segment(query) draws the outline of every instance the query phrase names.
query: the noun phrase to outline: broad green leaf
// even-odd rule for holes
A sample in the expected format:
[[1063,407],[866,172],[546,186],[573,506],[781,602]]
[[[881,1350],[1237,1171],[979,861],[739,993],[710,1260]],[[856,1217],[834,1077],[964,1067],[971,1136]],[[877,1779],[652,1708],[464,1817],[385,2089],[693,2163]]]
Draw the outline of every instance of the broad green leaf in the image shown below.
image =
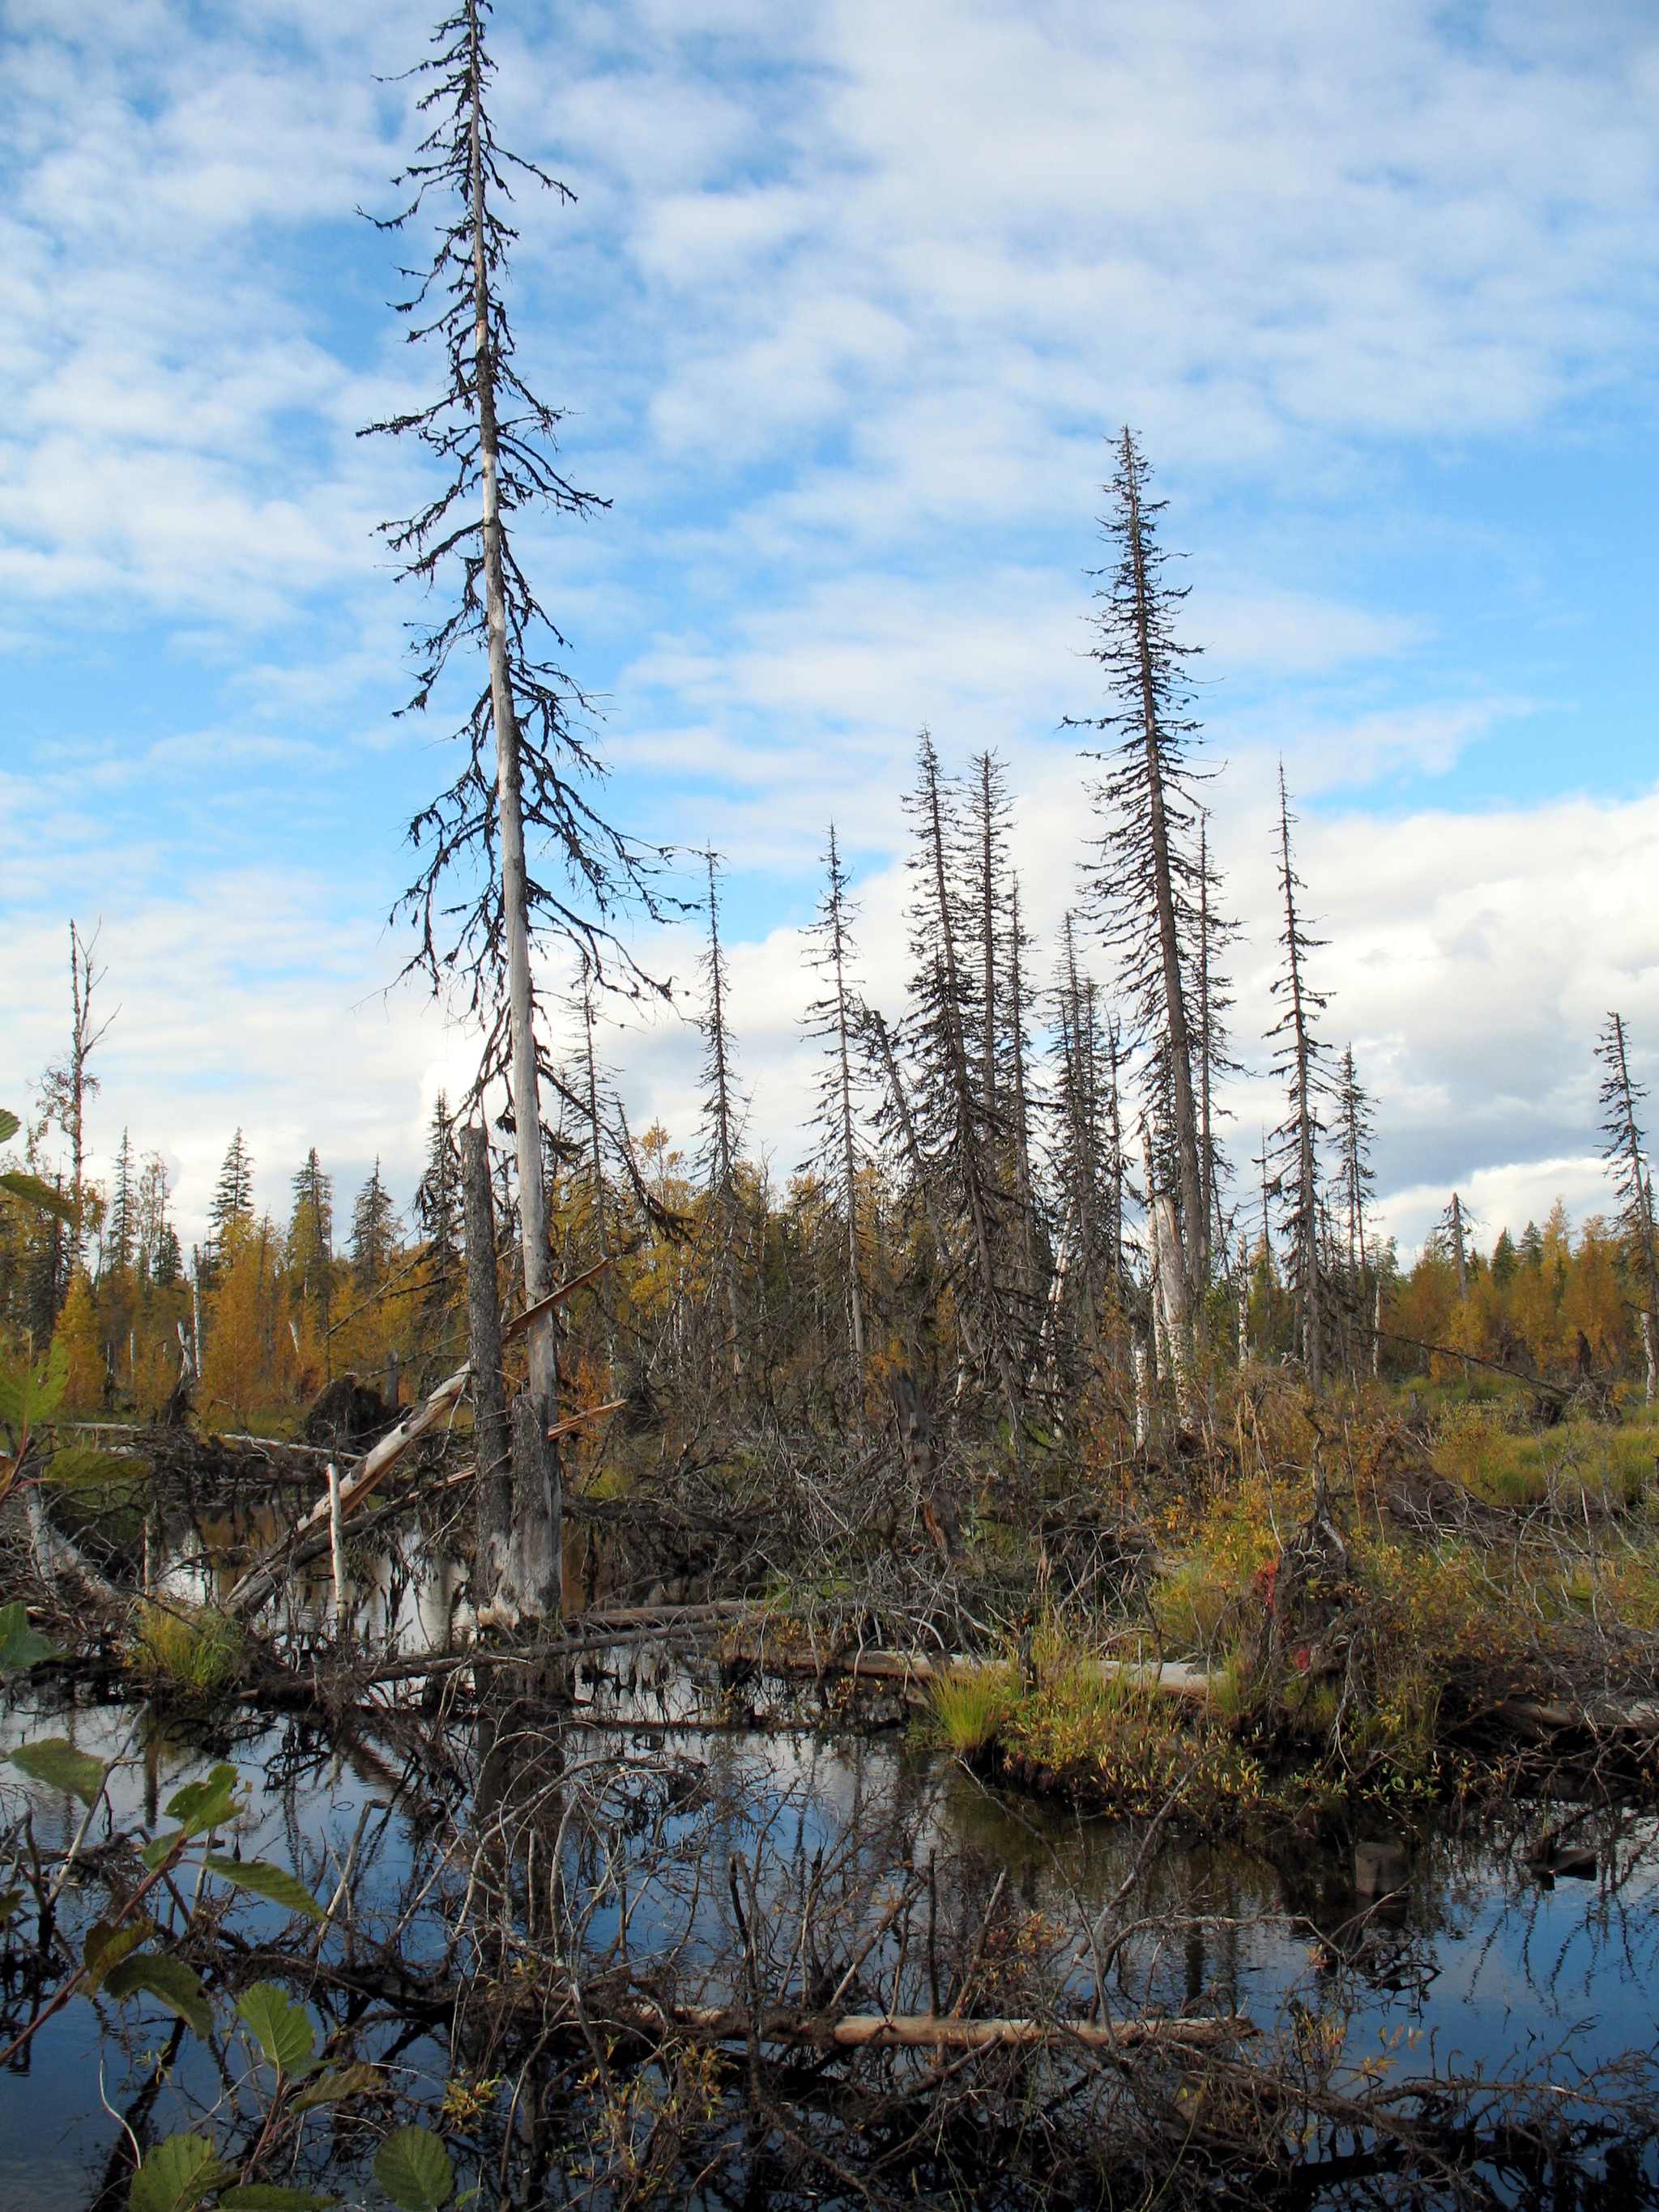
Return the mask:
[[233,2187],[222,2193],[219,2201],[221,2212],[324,2212],[341,2201],[337,2197],[307,2191],[263,2183],[255,2183]]
[[9,1925],[16,1912],[24,1893],[21,1887],[18,1887],[0,1893],[0,1929]]
[[292,1873],[259,1862],[241,1862],[218,1855],[210,1855],[204,1860],[207,1871],[228,1881],[234,1886],[320,1923],[325,1914],[305,1885]]
[[15,1429],[36,1426],[54,1414],[66,1393],[69,1376],[68,1351],[60,1337],[53,1340],[42,1364],[36,1368],[26,1361],[15,1366],[0,1365],[0,1419]]
[[86,1936],[82,1952],[87,1977],[82,1989],[88,1996],[93,1996],[115,1966],[142,1946],[155,1931],[155,1921],[144,1917],[118,1929],[100,1918]]
[[238,2001],[236,2014],[254,2033],[268,2063],[291,2078],[309,2070],[313,2047],[313,2028],[303,2006],[293,2002],[277,1984],[264,1982],[252,1984]]
[[64,1739],[52,1738],[19,1747],[9,1754],[11,1762],[31,1778],[66,1793],[76,1795],[89,1806],[95,1802],[102,1787],[106,1771],[102,1762],[76,1750]]
[[0,1679],[27,1671],[43,1660],[59,1655],[46,1638],[28,1626],[26,1605],[21,1600],[0,1607]]
[[238,1779],[234,1767],[228,1763],[216,1765],[204,1779],[185,1785],[169,1802],[166,1808],[168,1816],[179,1821],[183,1832],[187,1838],[231,1822],[239,1810],[234,1800]]
[[453,2172],[448,2151],[438,2136],[424,2127],[410,2124],[397,2130],[384,2140],[374,2159],[374,2177],[387,2197],[404,2212],[440,2212],[454,2191]]
[[196,2135],[174,2135],[152,2148],[134,2176],[129,2199],[131,2212],[191,2212],[208,2194],[230,2178],[234,2170],[221,2164],[211,2140]]
[[0,1144],[9,1143],[16,1133],[21,1125],[18,1115],[9,1109],[0,1109]]
[[143,1992],[150,1994],[184,2021],[199,2038],[205,2039],[212,2030],[212,2014],[197,1973],[176,1958],[137,1954],[122,1960],[106,1973],[103,1984],[105,1994],[118,2002]]
[[289,2110],[298,2112],[377,2090],[384,2080],[380,2069],[371,2064],[354,2063],[336,2067],[315,2076],[290,2100]]
[[0,1171],[0,1188],[34,1209],[49,1212],[65,1221],[73,1221],[75,1215],[73,1195],[60,1192],[35,1175],[19,1171]]

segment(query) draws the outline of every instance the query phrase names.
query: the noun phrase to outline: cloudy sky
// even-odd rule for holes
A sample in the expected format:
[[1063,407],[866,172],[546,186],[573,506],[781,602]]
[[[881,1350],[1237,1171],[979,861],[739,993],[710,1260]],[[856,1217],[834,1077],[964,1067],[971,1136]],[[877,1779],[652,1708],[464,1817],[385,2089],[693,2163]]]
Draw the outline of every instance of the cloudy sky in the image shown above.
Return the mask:
[[[1659,761],[1655,742],[1659,24],[1645,5],[1039,3],[503,5],[496,26],[501,133],[578,194],[522,202],[514,298],[523,368],[568,413],[564,463],[609,511],[526,532],[522,550],[603,712],[611,814],[641,834],[726,854],[737,1023],[754,1141],[793,1166],[808,1080],[799,947],[831,816],[855,865],[872,994],[896,1006],[902,976],[901,793],[924,720],[949,763],[995,746],[1021,799],[1016,847],[1031,923],[1053,936],[1089,835],[1085,771],[1061,720],[1097,708],[1086,623],[1108,435],[1132,422],[1156,465],[1201,663],[1217,841],[1240,921],[1238,1032],[1258,1065],[1275,951],[1269,830],[1275,761],[1285,761],[1333,1042],[1349,1040],[1379,1103],[1378,1181],[1389,1224],[1409,1247],[1457,1187],[1492,1233],[1565,1195],[1577,1215],[1600,1202],[1590,1043],[1609,1006],[1630,1018],[1645,1072],[1659,1073]],[[239,1123],[274,1209],[312,1141],[348,1196],[377,1152],[406,1199],[436,1088],[465,1082],[471,1041],[398,974],[409,946],[386,919],[410,870],[404,827],[447,777],[442,723],[400,720],[410,614],[374,532],[421,495],[417,457],[357,430],[436,378],[392,313],[399,246],[371,225],[416,137],[410,84],[431,19],[399,1],[0,0],[0,888],[5,1097],[20,1104],[66,1030],[68,921],[101,925],[111,1029],[91,1138],[102,1166],[125,1127],[171,1160],[187,1235]],[[635,1121],[690,1130],[696,1044],[672,1020],[609,1040]],[[1274,1103],[1259,1078],[1236,1092],[1241,1164]],[[696,947],[648,937],[647,958],[684,979]]]

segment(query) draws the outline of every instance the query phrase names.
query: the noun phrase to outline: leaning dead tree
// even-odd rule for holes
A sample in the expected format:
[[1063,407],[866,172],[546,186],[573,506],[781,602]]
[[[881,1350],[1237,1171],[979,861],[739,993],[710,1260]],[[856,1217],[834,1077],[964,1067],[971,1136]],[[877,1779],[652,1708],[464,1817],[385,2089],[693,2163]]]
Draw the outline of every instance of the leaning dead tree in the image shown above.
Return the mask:
[[1177,640],[1175,620],[1186,592],[1168,581],[1156,523],[1164,503],[1146,499],[1150,468],[1129,429],[1121,432],[1102,533],[1113,552],[1112,564],[1100,571],[1093,657],[1102,667],[1111,703],[1103,714],[1068,726],[1108,732],[1115,738],[1094,801],[1104,823],[1092,867],[1092,890],[1103,940],[1118,962],[1122,994],[1133,1010],[1140,1042],[1162,1061],[1170,1108],[1176,1187],[1170,1209],[1177,1266],[1169,1290],[1179,1306],[1181,1334],[1187,1335],[1206,1274],[1208,1232],[1188,989],[1200,880],[1191,750],[1200,726],[1190,713],[1189,663],[1196,650]]
[[[416,438],[442,471],[432,498],[409,518],[383,526],[404,577],[430,589],[453,579],[449,611],[416,635],[416,680],[410,708],[424,710],[447,676],[465,682],[466,656],[482,652],[487,673],[456,733],[464,757],[455,781],[413,818],[409,835],[423,864],[398,905],[421,938],[410,966],[438,989],[456,986],[487,1031],[479,1086],[506,1073],[516,1147],[526,1304],[537,1316],[528,1331],[529,1405],[514,1421],[517,1554],[530,1580],[511,1595],[516,1610],[557,1617],[560,1583],[558,1466],[545,1438],[557,1415],[550,1247],[531,948],[538,932],[570,940],[602,975],[607,957],[636,988],[648,982],[618,949],[611,917],[629,895],[648,896],[648,854],[599,814],[591,794],[603,768],[590,739],[588,703],[562,664],[567,642],[518,561],[509,527],[519,513],[541,505],[577,519],[607,503],[574,487],[556,463],[559,411],[535,395],[518,371],[506,301],[508,249],[517,235],[504,215],[514,176],[568,202],[574,196],[544,170],[498,144],[487,98],[494,69],[483,39],[490,0],[466,0],[441,21],[415,76],[423,86],[417,109],[431,127],[398,182],[409,199],[383,228],[401,232],[430,209],[435,216],[436,246],[426,268],[404,271],[415,289],[400,305],[412,341],[434,341],[448,372],[441,392],[428,403],[370,426],[372,431]],[[555,860],[553,873],[534,874],[527,840],[535,835]],[[526,1549],[532,1525],[545,1535]]]
[[1599,1091],[1604,1156],[1613,1176],[1620,1202],[1619,1220],[1626,1242],[1630,1277],[1640,1300],[1639,1317],[1646,1366],[1646,1402],[1653,1403],[1659,1387],[1659,1267],[1650,1171],[1644,1170],[1644,1137],[1637,1120],[1637,1109],[1646,1092],[1630,1075],[1626,1027],[1619,1012],[1609,1012],[1595,1051],[1605,1072]]

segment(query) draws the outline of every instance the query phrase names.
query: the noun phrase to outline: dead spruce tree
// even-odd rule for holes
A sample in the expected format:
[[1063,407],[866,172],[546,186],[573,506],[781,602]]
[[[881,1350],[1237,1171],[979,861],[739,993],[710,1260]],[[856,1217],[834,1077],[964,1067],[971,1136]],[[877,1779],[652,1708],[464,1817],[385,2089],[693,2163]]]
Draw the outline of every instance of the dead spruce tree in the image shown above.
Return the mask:
[[102,1085],[90,1066],[92,1056],[117,1017],[119,1008],[100,1020],[94,1017],[94,999],[108,970],[96,963],[101,921],[87,939],[72,918],[70,922],[71,963],[71,1030],[68,1053],[63,1060],[49,1067],[41,1079],[40,1102],[43,1118],[55,1121],[70,1144],[72,1212],[69,1221],[69,1275],[81,1264],[85,1244],[85,1171],[87,1109]]
[[1620,1202],[1619,1222],[1625,1238],[1629,1275],[1640,1302],[1638,1315],[1645,1358],[1647,1403],[1653,1403],[1659,1388],[1659,1251],[1656,1248],[1651,1176],[1644,1164],[1644,1139],[1636,1112],[1646,1092],[1631,1076],[1626,1028],[1620,1013],[1610,1012],[1595,1050],[1604,1071],[1599,1093],[1604,1158],[1612,1171]]
[[1104,824],[1091,872],[1091,889],[1104,943],[1117,960],[1121,990],[1133,1012],[1139,1042],[1164,1055],[1169,1087],[1178,1204],[1170,1206],[1170,1230],[1177,1261],[1168,1291],[1177,1304],[1183,1338],[1206,1280],[1207,1225],[1187,979],[1199,871],[1191,749],[1200,727],[1190,714],[1191,684],[1187,668],[1196,650],[1178,641],[1174,623],[1186,591],[1171,585],[1164,573],[1169,556],[1157,543],[1157,522],[1165,503],[1146,498],[1151,471],[1130,430],[1121,431],[1101,532],[1114,552],[1112,565],[1097,572],[1095,658],[1114,704],[1103,714],[1067,724],[1112,732],[1117,742],[1101,758],[1109,768],[1093,798]]
[[[1365,1239],[1364,1206],[1376,1182],[1370,1159],[1373,1129],[1370,1096],[1358,1080],[1351,1041],[1345,1048],[1338,1074],[1334,1105],[1342,1152],[1340,1168],[1340,1202],[1346,1226],[1346,1305],[1352,1331],[1361,1327],[1366,1304],[1368,1262]],[[1381,1316],[1372,1313],[1371,1363],[1374,1373],[1378,1364],[1377,1328]],[[1351,1352],[1350,1363],[1357,1376],[1357,1366]]]
[[736,1045],[728,1020],[729,967],[720,938],[717,854],[707,849],[708,945],[701,963],[706,989],[702,1023],[706,1048],[704,1062],[706,1135],[703,1163],[713,1200],[718,1246],[715,1262],[724,1285],[730,1329],[729,1356],[733,1379],[742,1376],[743,1362],[736,1267],[733,1178],[738,1133],[733,1053]]
[[839,1184],[845,1216],[848,1315],[854,1363],[860,1389],[865,1371],[866,1347],[858,1218],[859,1149],[853,1087],[854,1047],[858,1028],[856,996],[852,984],[857,955],[850,931],[858,910],[848,895],[849,878],[840,854],[833,820],[824,860],[826,882],[808,938],[807,960],[826,986],[805,1009],[805,1035],[830,1046],[818,1084],[813,1124],[818,1133],[817,1164],[828,1183]]
[[[407,519],[382,526],[404,578],[434,590],[455,579],[449,611],[415,634],[416,678],[410,708],[425,710],[447,678],[473,692],[456,733],[463,760],[453,782],[415,817],[408,834],[423,865],[397,909],[414,922],[421,941],[409,965],[439,991],[454,986],[486,1030],[479,1087],[506,1073],[516,1147],[526,1304],[539,1308],[553,1289],[543,1153],[532,940],[547,932],[573,942],[600,969],[608,954],[637,988],[648,982],[619,951],[610,923],[618,904],[635,894],[650,904],[649,855],[599,813],[592,794],[603,767],[590,741],[588,703],[562,663],[568,644],[520,565],[510,531],[516,516],[539,505],[578,518],[606,503],[574,488],[556,464],[558,411],[534,395],[518,371],[506,301],[508,250],[517,235],[504,216],[514,175],[568,203],[574,196],[547,172],[498,145],[487,100],[494,68],[484,43],[490,0],[466,0],[441,20],[413,77],[422,86],[416,108],[430,128],[398,185],[409,197],[383,228],[402,232],[432,207],[437,236],[428,265],[405,272],[415,289],[399,306],[412,342],[435,342],[447,364],[445,386],[431,402],[369,426],[371,433],[414,436],[441,471],[432,497]],[[528,1331],[529,1386],[523,1408],[514,1407],[513,1515],[520,1587],[503,1595],[507,1613],[557,1619],[561,1583],[557,1464],[545,1437],[557,1411],[554,1323],[548,1308]],[[554,866],[532,874],[526,839],[538,836]],[[486,680],[473,690],[466,664],[482,653]]]
[[1195,927],[1196,1038],[1200,1063],[1199,1105],[1200,1171],[1203,1188],[1206,1261],[1216,1253],[1226,1260],[1229,1241],[1222,1215],[1222,1194],[1227,1168],[1225,1155],[1216,1141],[1214,1124],[1225,1115],[1216,1096],[1218,1079],[1240,1071],[1231,1054],[1227,1017],[1235,1001],[1222,957],[1237,933],[1235,923],[1222,913],[1217,902],[1220,883],[1209,846],[1207,812],[1200,811]]
[[1323,1048],[1313,1025],[1327,999],[1310,987],[1306,972],[1307,955],[1325,942],[1309,936],[1295,898],[1304,886],[1293,866],[1289,834],[1291,820],[1282,763],[1279,771],[1280,817],[1279,841],[1279,884],[1284,906],[1283,965],[1270,988],[1283,1008],[1279,1020],[1267,1034],[1273,1045],[1273,1067],[1287,1084],[1289,1112],[1273,1133],[1279,1160],[1277,1184],[1284,1196],[1290,1282],[1304,1333],[1306,1364],[1311,1389],[1317,1396],[1322,1383],[1322,1331],[1317,1147],[1322,1131],[1318,1106],[1324,1085]]
[[907,864],[914,883],[909,914],[912,969],[908,1030],[915,1062],[914,1116],[921,1144],[947,1193],[958,1233],[940,1258],[951,1273],[957,1300],[976,1313],[979,1357],[1000,1389],[1017,1449],[1022,1419],[1005,1285],[997,1264],[1000,1224],[969,1047],[978,1029],[975,980],[962,951],[966,931],[951,860],[959,842],[954,807],[930,734],[924,727],[919,737],[916,786],[903,802],[912,819],[914,843]]

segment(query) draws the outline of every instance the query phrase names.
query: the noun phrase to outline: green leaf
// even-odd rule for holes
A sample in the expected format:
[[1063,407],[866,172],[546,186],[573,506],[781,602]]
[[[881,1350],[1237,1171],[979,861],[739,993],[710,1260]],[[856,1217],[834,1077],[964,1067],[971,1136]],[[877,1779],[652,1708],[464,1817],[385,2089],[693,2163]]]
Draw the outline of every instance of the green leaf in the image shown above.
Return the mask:
[[0,1109],[0,1144],[9,1143],[16,1133],[21,1125],[18,1116],[9,1109]]
[[137,1954],[123,1959],[106,1972],[103,1984],[106,1994],[118,2002],[143,1992],[149,1993],[183,2020],[198,2037],[206,2039],[212,2029],[212,2014],[195,1972],[176,1958]]
[[44,1660],[59,1655],[46,1638],[28,1626],[26,1604],[21,1600],[0,1607],[0,1679],[26,1671]]
[[236,2013],[256,2037],[267,2062],[291,2078],[303,2073],[311,2066],[314,2034],[304,2007],[291,2002],[279,1985],[264,1981],[251,1986],[238,2001]]
[[35,1175],[17,1171],[0,1171],[0,1188],[34,1209],[49,1212],[65,1221],[72,1222],[75,1218],[75,1206],[72,1195],[60,1192]]
[[237,1785],[236,1770],[228,1763],[216,1765],[204,1779],[185,1785],[169,1802],[166,1808],[168,1816],[180,1821],[183,1835],[189,1837],[230,1822],[239,1812],[234,1799]]
[[289,2101],[289,2110],[299,2112],[380,2089],[384,2078],[379,2069],[368,2063],[354,2063],[337,2066],[315,2076]]
[[106,1771],[103,1762],[76,1750],[66,1740],[52,1738],[21,1747],[9,1753],[11,1762],[32,1779],[78,1797],[89,1806],[94,1803],[102,1787]]
[[232,2212],[325,2212],[342,2200],[331,2196],[264,2183],[254,2183],[229,2188],[220,2196],[221,2212],[230,2207]]
[[409,2124],[386,2137],[374,2159],[374,2177],[387,2197],[404,2212],[437,2212],[448,2202],[455,2183],[448,2150],[436,2135],[424,2127]]
[[0,1929],[9,1925],[16,1912],[24,1893],[21,1886],[0,1893]]
[[52,1341],[44,1361],[37,1369],[25,1362],[15,1367],[0,1366],[0,1419],[15,1429],[36,1426],[54,1414],[66,1393],[69,1376],[68,1351],[60,1337]]
[[134,2176],[130,2194],[131,2212],[191,2212],[207,2194],[229,2179],[235,2170],[221,2164],[212,2141],[196,2135],[174,2135],[152,2148]]
[[82,1993],[92,1997],[115,1965],[141,1947],[155,1931],[155,1922],[144,1917],[118,1929],[100,1918],[88,1934],[82,1948],[86,1977]]
[[306,1886],[289,1871],[258,1862],[242,1862],[216,1855],[209,1855],[204,1862],[208,1872],[231,1882],[234,1886],[273,1902],[292,1912],[302,1914],[319,1923],[326,1916]]

